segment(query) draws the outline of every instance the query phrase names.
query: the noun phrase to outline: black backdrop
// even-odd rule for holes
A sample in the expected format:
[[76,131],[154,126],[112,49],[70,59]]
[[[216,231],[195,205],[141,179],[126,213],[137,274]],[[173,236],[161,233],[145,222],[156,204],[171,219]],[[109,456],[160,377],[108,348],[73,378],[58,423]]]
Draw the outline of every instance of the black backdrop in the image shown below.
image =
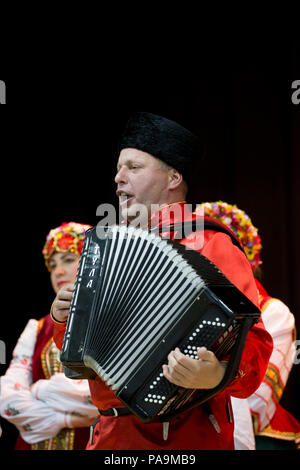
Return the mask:
[[[207,48],[199,52],[196,66],[191,67],[188,59],[178,62],[175,56],[170,63],[166,52],[167,68],[153,67],[140,69],[138,64],[118,63],[113,73],[105,66],[99,70],[79,67],[72,73],[50,75],[48,70],[32,75],[2,76],[7,85],[7,106],[1,108],[1,130],[2,156],[2,219],[1,242],[3,255],[2,300],[0,339],[6,343],[6,364],[0,366],[0,374],[4,373],[14,346],[29,318],[39,318],[49,311],[53,295],[41,252],[46,233],[63,221],[73,220],[94,225],[100,220],[96,215],[97,206],[103,202],[117,204],[113,179],[115,168],[115,144],[121,128],[132,110],[150,111],[177,120],[203,136],[206,143],[206,157],[195,174],[190,196],[194,203],[219,199],[236,204],[250,215],[262,235],[264,284],[272,295],[283,300],[295,315],[297,328],[300,332],[300,268],[300,250],[298,242],[300,201],[298,192],[300,168],[300,106],[292,103],[292,82],[300,79],[300,49],[295,40],[286,45],[269,43],[245,46],[241,51]],[[294,365],[281,403],[299,419],[300,365]],[[16,432],[1,419],[4,434],[0,442],[1,448],[12,448]]]

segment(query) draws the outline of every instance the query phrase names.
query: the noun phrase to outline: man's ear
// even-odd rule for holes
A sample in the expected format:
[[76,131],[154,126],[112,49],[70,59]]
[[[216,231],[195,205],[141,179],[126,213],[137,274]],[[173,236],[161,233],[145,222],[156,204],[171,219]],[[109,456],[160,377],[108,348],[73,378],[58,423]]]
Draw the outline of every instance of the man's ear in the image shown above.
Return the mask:
[[183,179],[182,175],[176,169],[172,168],[169,171],[169,188],[172,189],[177,189],[180,185],[182,183]]

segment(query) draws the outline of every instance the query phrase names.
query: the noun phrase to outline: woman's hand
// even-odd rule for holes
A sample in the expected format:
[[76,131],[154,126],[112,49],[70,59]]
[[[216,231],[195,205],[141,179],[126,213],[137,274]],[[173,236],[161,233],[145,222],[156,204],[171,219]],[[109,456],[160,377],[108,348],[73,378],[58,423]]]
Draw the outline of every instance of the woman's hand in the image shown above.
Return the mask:
[[225,363],[220,362],[212,351],[207,350],[205,347],[200,347],[197,352],[198,359],[191,358],[185,355],[177,348],[168,355],[168,365],[163,365],[163,374],[170,382],[183,388],[211,389],[217,386],[221,381],[225,373],[226,367]]
[[71,428],[88,427],[92,425],[95,422],[96,418],[94,417],[83,416],[75,413],[72,413],[70,419],[70,423],[69,427]]
[[74,288],[74,283],[69,284],[65,284],[58,292],[52,304],[51,309],[51,314],[54,320],[56,320],[59,322],[66,322],[68,317]]

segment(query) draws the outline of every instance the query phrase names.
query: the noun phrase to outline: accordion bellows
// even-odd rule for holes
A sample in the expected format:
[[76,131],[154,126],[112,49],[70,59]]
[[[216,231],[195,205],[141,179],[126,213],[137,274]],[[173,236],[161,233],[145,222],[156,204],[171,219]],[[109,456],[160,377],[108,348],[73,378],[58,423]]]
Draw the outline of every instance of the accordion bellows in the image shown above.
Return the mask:
[[162,374],[162,364],[166,363],[169,352],[177,346],[186,354],[195,359],[197,350],[201,345],[212,349],[219,358],[230,351],[238,338],[243,321],[250,318],[247,330],[261,313],[220,271],[215,265],[202,255],[179,244],[162,238],[145,230],[122,226],[95,227],[87,232],[79,266],[61,357],[62,363],[73,371],[74,377],[93,378],[97,375],[116,393],[117,397],[141,419],[146,422],[154,418],[178,412],[185,406],[192,406],[202,391],[182,389],[168,382]]

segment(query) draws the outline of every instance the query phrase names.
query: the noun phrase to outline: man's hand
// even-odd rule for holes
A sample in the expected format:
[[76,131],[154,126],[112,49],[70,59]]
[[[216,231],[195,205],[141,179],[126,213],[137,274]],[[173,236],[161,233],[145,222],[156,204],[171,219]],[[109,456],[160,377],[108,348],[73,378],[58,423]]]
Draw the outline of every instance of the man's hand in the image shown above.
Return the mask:
[[221,381],[225,373],[226,365],[218,360],[212,351],[208,351],[205,347],[200,347],[197,352],[198,360],[189,357],[185,355],[177,348],[168,355],[168,365],[163,365],[163,372],[165,377],[172,383],[181,387],[188,388],[207,389],[211,389],[217,386]]
[[74,287],[74,283],[65,284],[58,292],[52,304],[51,309],[51,313],[54,319],[60,322],[64,322],[67,320],[71,303]]

